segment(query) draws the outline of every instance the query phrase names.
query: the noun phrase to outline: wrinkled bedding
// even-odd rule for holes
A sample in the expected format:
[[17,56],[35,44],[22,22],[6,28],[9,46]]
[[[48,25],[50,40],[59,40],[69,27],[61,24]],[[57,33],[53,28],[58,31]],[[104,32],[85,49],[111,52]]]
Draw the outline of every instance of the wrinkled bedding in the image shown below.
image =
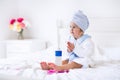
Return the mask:
[[79,69],[73,69],[72,71],[72,69],[68,72],[70,73],[54,73],[50,75],[46,73],[48,72],[44,70],[42,70],[40,69],[36,67],[36,68],[29,67],[25,66],[20,69],[13,69],[8,68],[0,70],[0,80],[74,80],[72,79],[77,80],[120,80],[120,64],[115,65],[117,64],[112,65],[114,64],[110,64],[108,65],[107,65],[95,68]]
[[72,69],[68,71],[70,72],[66,73],[67,72],[63,73],[59,73],[47,74],[47,71],[45,70],[41,70],[40,64],[38,64],[42,61],[45,61],[54,62],[54,54],[52,53],[55,53],[51,51],[51,49],[47,50],[45,50],[40,52],[32,53],[31,53],[28,55],[24,55],[24,57],[22,56],[18,58],[18,57],[2,59],[0,61],[0,80],[120,80],[120,62],[113,63],[109,63],[103,64],[98,66],[98,65],[91,68],[77,69]]

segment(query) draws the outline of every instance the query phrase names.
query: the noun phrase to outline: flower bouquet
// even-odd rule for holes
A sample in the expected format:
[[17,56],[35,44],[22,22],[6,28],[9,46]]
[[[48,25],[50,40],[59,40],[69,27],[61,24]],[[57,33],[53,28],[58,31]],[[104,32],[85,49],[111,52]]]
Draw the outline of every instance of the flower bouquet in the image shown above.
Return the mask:
[[23,34],[24,29],[25,29],[30,26],[30,24],[22,18],[19,18],[15,19],[11,19],[10,22],[9,28],[14,31],[18,32],[18,39],[24,39]]

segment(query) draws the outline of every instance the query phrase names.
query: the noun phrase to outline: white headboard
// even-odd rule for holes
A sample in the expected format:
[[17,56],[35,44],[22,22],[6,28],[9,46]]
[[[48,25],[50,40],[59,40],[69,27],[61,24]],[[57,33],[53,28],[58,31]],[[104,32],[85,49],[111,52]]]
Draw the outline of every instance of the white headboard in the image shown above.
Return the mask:
[[[120,25],[119,21],[120,23],[120,18],[108,18],[110,17],[106,18],[104,17],[102,18],[89,18],[90,24],[90,25],[87,31],[85,32],[90,35],[91,35],[92,38],[95,43],[101,46],[120,46]],[[62,28],[59,28],[60,40],[60,46],[62,47],[65,45],[63,45],[66,41],[69,35],[69,26],[67,27],[63,25],[62,24]]]

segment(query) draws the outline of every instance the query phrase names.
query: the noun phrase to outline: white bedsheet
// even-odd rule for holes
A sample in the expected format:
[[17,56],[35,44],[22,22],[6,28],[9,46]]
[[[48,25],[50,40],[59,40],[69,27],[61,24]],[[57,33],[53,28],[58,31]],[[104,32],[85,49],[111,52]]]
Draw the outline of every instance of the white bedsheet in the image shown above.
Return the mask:
[[72,69],[68,72],[70,73],[54,73],[50,75],[47,74],[47,71],[43,70],[41,70],[39,62],[40,63],[42,61],[47,61],[54,62],[54,49],[50,49],[43,51],[32,54],[26,55],[25,56],[21,58],[19,57],[20,58],[14,57],[16,58],[1,59],[0,62],[0,80],[120,80],[120,62],[114,63],[109,63],[99,66],[93,67],[95,68],[79,69]]
[[44,71],[39,69],[27,68],[23,70],[24,69],[18,70],[11,70],[13,69],[5,70],[0,70],[0,80],[120,80],[120,64],[118,65],[109,65],[96,68],[80,69],[74,69],[69,71],[71,72],[67,73],[54,73],[50,75],[47,74],[47,71]]

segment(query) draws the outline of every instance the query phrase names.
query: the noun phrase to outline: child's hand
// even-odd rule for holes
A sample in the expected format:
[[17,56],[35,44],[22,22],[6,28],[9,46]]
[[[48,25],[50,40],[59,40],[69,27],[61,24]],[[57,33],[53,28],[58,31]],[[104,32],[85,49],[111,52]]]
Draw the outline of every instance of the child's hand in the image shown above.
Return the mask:
[[74,48],[74,44],[70,42],[67,42],[67,50],[68,52],[72,52]]

